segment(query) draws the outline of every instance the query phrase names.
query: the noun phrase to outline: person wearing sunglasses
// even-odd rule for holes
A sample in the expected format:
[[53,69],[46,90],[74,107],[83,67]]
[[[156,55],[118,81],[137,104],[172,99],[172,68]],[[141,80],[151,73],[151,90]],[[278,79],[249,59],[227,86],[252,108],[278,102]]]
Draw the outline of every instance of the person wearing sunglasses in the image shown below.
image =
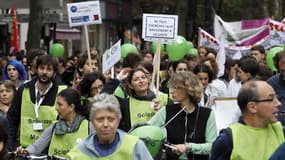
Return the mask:
[[278,116],[281,105],[280,101],[279,101],[273,88],[269,84],[264,81],[256,80],[252,80],[243,84],[239,92],[237,99],[238,104],[242,113],[240,120],[236,123],[231,125],[227,128],[221,131],[219,135],[214,143],[212,147],[211,155],[210,160],[234,159],[250,159],[267,160],[278,147],[284,140],[284,135],[281,123],[278,120]]

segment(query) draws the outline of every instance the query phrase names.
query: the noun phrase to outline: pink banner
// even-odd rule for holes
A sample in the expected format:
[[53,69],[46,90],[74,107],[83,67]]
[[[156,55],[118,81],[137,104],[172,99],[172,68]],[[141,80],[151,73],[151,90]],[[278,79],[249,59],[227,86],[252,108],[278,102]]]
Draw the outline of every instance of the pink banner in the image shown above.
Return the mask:
[[256,35],[255,35],[251,38],[242,42],[239,44],[240,46],[253,45],[257,42],[269,35],[269,28],[267,28],[265,29]]
[[266,19],[252,20],[242,20],[241,23],[241,27],[243,30],[246,29],[253,29],[261,27],[265,25],[268,25],[269,21],[269,18],[264,18]]

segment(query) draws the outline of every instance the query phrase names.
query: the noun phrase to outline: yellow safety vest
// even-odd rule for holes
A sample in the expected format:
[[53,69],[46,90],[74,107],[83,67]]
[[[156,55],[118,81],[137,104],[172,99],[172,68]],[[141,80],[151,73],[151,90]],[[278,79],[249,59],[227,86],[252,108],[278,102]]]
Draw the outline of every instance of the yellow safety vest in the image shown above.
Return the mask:
[[231,125],[230,127],[232,131],[233,147],[233,149],[231,155],[231,160],[267,160],[271,155],[278,147],[284,140],[284,136],[281,123],[277,122],[273,124],[269,124],[267,127],[263,128],[255,128],[238,123]]
[[[38,121],[42,123],[43,125],[43,130],[37,131],[33,129],[33,125],[36,121],[36,117],[34,109],[35,104],[31,101],[30,96],[29,88],[24,88],[22,96],[22,100],[21,105],[22,106],[21,110],[20,131],[20,142],[21,146],[26,147],[35,142],[35,141],[43,132],[48,126],[56,121],[57,116],[57,112],[55,109],[55,102],[53,106],[49,106],[41,105],[39,108],[39,116]],[[65,86],[58,86],[58,92],[59,92],[67,87]]]
[[125,135],[121,145],[120,146],[115,152],[110,155],[103,157],[91,157],[83,153],[78,147],[79,146],[74,147],[67,155],[67,157],[71,160],[94,160],[92,159],[101,160],[132,160],[135,146],[139,139],[137,137],[130,135]]
[[53,133],[50,144],[48,153],[49,155],[53,155],[61,157],[66,157],[66,155],[77,143],[78,142],[83,141],[88,135],[88,131],[89,129],[87,120],[83,120],[80,125],[80,126],[77,131],[71,133],[67,133],[63,135],[55,135],[54,131]]
[[[130,97],[129,100],[130,114],[131,126],[133,126],[138,123],[144,123],[151,119],[154,116],[155,112],[151,105],[152,101],[140,100]],[[168,98],[167,94],[166,94],[159,92],[158,97],[161,107],[163,107],[167,104]]]

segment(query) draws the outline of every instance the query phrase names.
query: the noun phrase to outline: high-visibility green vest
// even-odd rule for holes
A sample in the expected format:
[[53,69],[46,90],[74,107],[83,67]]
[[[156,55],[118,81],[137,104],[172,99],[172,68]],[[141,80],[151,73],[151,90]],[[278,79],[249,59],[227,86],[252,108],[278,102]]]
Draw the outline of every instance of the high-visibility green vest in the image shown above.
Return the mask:
[[66,155],[75,145],[76,147],[77,142],[83,141],[88,135],[88,131],[89,129],[87,120],[83,120],[80,125],[80,126],[77,131],[71,133],[67,133],[63,135],[55,135],[55,132],[53,132],[53,133],[50,144],[48,153],[49,155],[53,155],[61,157],[66,157]]
[[121,86],[118,86],[115,90],[113,94],[118,97],[123,98],[121,99],[127,98],[125,96],[125,92]]
[[230,127],[232,131],[233,147],[233,149],[231,155],[231,160],[268,160],[271,155],[278,147],[284,140],[284,136],[281,123],[279,122],[275,122],[277,123],[269,124],[267,127],[263,128],[255,128],[238,123],[231,125]]
[[[153,108],[152,107],[152,101],[140,100],[130,97],[129,100],[130,114],[131,126],[132,126],[138,123],[144,123],[151,119],[154,116],[155,112]],[[168,98],[167,94],[162,93],[160,92],[157,97],[160,103],[160,106],[163,107],[167,104]]]
[[115,152],[110,155],[103,157],[98,158],[92,157],[89,156],[81,152],[78,146],[74,147],[67,155],[67,157],[71,160],[94,160],[92,159],[101,160],[132,160],[135,146],[138,141],[139,138],[131,135],[125,135],[121,145],[120,146]]
[[[30,96],[29,88],[24,88],[22,96],[22,100],[21,105],[22,106],[21,110],[20,131],[20,142],[21,146],[26,147],[35,142],[35,141],[43,132],[48,126],[56,121],[57,116],[57,112],[55,109],[55,105],[56,103],[54,102],[53,106],[47,106],[41,105],[39,108],[39,116],[38,121],[42,123],[43,125],[43,130],[37,131],[33,130],[33,125],[36,121],[36,117],[34,108],[35,104],[31,101]],[[65,86],[58,86],[58,92],[59,92],[67,87]]]

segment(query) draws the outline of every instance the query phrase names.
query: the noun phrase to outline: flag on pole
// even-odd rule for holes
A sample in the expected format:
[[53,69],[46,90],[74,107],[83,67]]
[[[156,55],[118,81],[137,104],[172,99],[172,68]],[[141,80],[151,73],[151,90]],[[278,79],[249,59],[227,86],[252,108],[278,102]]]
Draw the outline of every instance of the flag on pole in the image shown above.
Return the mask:
[[19,42],[18,24],[17,19],[16,8],[14,5],[11,11],[12,19],[12,27],[11,31],[10,44],[10,53],[14,52],[18,52],[20,47]]

